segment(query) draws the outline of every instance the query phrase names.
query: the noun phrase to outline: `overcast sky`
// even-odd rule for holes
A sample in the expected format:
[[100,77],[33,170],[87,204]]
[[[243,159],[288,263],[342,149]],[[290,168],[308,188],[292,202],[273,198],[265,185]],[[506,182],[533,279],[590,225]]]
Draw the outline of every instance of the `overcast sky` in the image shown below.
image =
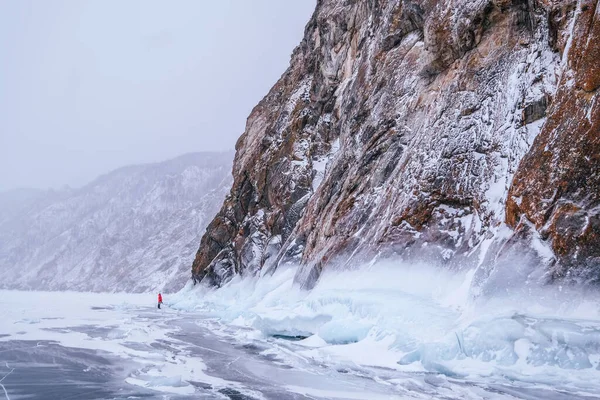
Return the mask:
[[99,175],[124,165],[164,160],[187,152],[232,149],[243,129],[247,115],[287,68],[292,50],[300,41],[317,0],[138,0],[51,0],[0,0],[0,190],[22,187],[48,188],[65,185],[81,186]]

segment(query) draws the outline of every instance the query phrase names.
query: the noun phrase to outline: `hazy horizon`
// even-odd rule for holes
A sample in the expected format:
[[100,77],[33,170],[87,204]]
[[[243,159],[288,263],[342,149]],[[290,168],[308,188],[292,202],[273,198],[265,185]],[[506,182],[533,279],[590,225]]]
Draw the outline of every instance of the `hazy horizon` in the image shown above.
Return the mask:
[[22,188],[42,189],[83,186],[99,176],[123,166],[164,161],[184,154],[205,151],[233,151],[234,144],[243,131],[248,114],[287,68],[292,51],[300,41],[315,4],[314,0],[283,2],[276,0],[261,0],[250,3],[240,0],[231,0],[208,4],[188,0],[168,4],[156,0],[127,2],[62,0],[45,3],[32,1],[0,2],[0,57],[7,61],[0,66],[0,191]]
[[168,162],[188,156],[205,153],[208,154],[230,154],[232,162],[235,154],[235,149],[220,150],[203,150],[192,152],[187,152],[160,160],[134,163],[118,166],[107,171],[101,172],[97,175],[93,176],[87,181],[84,182],[79,185],[72,185],[66,184],[50,187],[42,187],[18,186],[6,189],[0,188],[0,194],[21,191],[37,191],[41,192],[46,191],[58,191],[66,189],[71,189],[75,190],[83,188],[106,175],[109,175],[119,170],[131,167],[142,167],[147,165],[149,166]]

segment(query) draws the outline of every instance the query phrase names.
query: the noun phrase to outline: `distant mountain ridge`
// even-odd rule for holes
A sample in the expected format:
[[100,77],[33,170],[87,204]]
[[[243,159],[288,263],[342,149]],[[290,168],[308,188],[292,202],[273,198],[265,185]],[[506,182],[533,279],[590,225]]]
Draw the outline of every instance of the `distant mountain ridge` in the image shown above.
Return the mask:
[[207,224],[216,213],[231,184],[231,171],[232,153],[191,153],[163,162],[123,167],[101,176],[82,188],[53,190],[22,189],[0,193],[0,288],[47,290],[125,291],[136,292],[177,289],[185,282],[199,240]]

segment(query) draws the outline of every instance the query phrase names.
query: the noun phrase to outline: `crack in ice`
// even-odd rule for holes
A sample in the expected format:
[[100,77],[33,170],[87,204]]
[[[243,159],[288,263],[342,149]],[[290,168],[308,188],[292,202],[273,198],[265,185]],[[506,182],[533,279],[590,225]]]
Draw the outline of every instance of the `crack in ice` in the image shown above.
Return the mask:
[[[14,372],[15,368],[12,368],[5,376],[0,379],[0,388],[1,386],[3,390],[6,398],[8,400],[10,400],[10,398],[7,391],[5,387],[2,383],[4,380],[5,379]],[[11,367],[9,365],[6,361],[5,363],[6,367],[9,368]]]

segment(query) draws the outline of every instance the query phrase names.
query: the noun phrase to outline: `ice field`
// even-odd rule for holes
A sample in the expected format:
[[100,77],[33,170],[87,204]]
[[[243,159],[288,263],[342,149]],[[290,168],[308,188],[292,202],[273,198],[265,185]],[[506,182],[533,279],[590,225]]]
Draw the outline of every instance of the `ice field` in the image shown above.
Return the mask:
[[326,273],[313,291],[305,292],[293,285],[293,270],[282,270],[269,277],[237,279],[218,290],[189,285],[177,294],[165,295],[165,308],[157,310],[154,295],[24,292],[4,291],[0,292],[0,398],[69,399],[181,398],[248,399],[370,399],[439,398],[492,399],[499,398],[548,399],[597,398],[600,391],[600,303],[596,294],[562,288],[500,290],[493,296],[473,296],[472,273],[452,274],[418,265],[410,268],[387,265],[352,271]]

